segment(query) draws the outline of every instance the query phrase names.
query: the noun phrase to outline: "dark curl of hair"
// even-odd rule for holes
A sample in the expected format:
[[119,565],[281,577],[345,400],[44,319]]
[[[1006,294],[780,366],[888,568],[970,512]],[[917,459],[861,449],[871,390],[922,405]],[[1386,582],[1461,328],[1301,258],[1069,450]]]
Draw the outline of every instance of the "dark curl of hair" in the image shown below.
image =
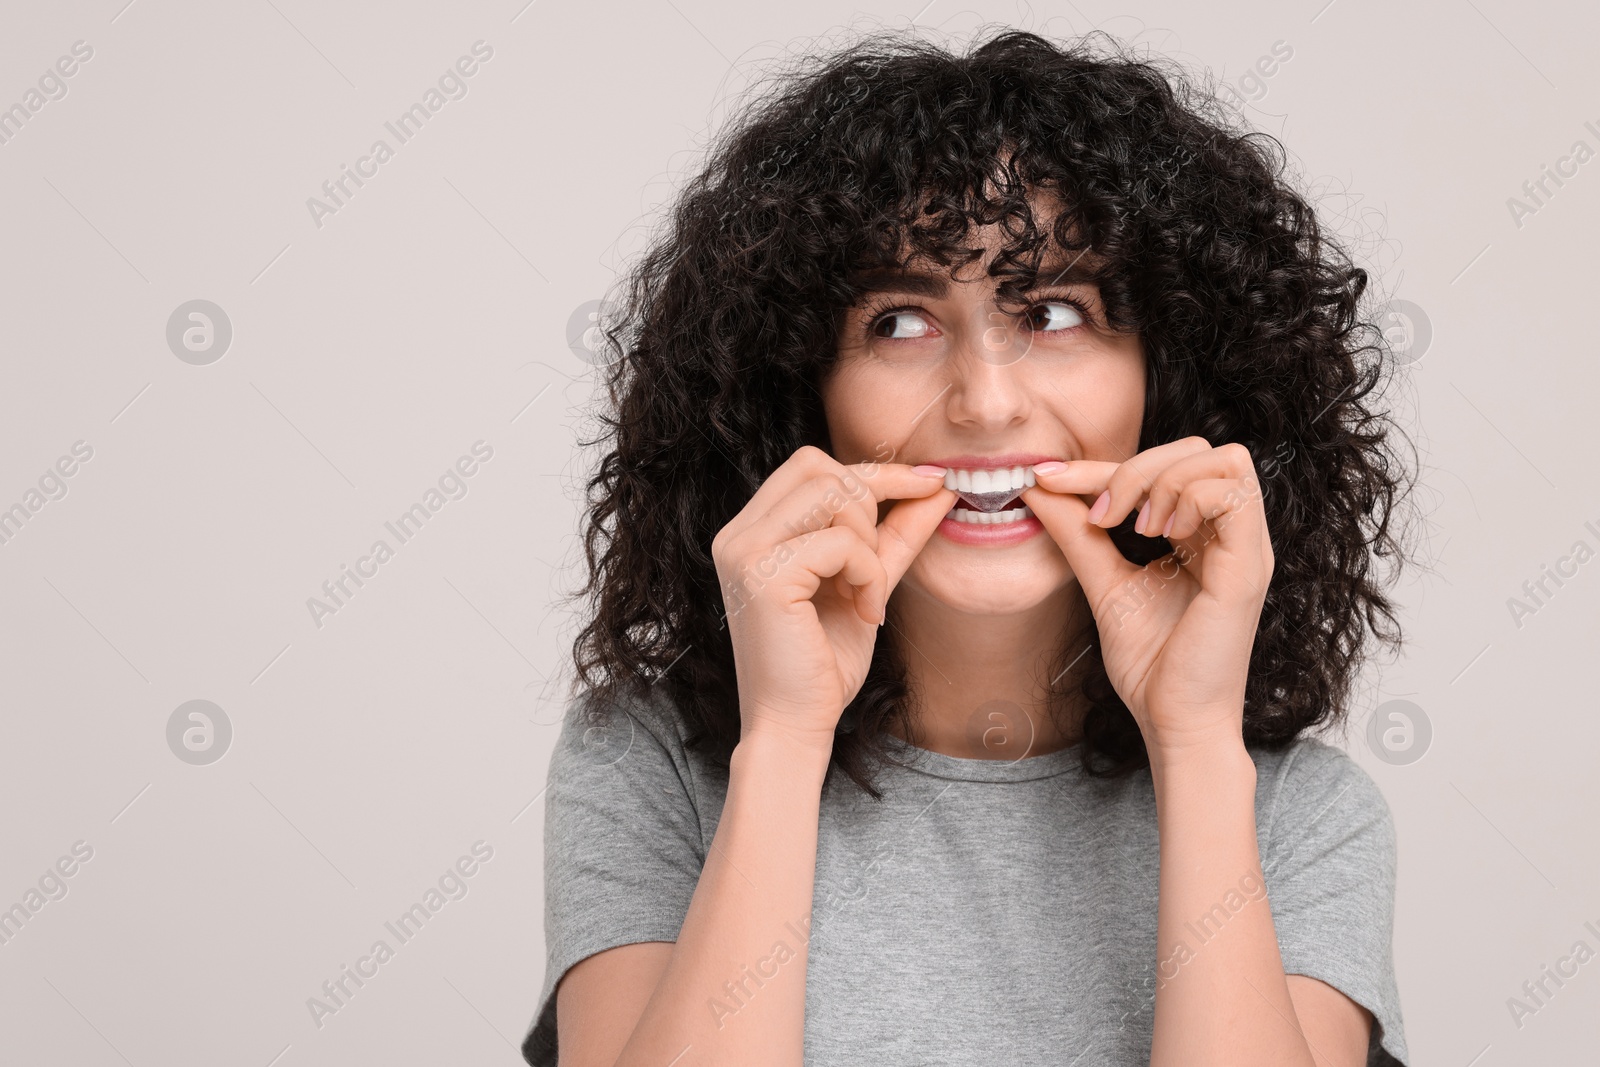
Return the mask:
[[[1403,558],[1393,512],[1410,484],[1391,442],[1396,428],[1371,402],[1390,364],[1382,334],[1357,309],[1368,281],[1286,180],[1283,146],[1228,114],[1216,98],[1161,62],[1009,29],[958,55],[918,39],[873,36],[811,64],[740,116],[675,203],[669,229],[628,275],[624,297],[601,314],[610,389],[599,466],[588,482],[584,549],[594,610],[575,641],[576,687],[607,695],[665,687],[693,745],[727,758],[741,733],[734,664],[710,542],[776,468],[805,443],[829,449],[819,387],[835,358],[841,314],[860,296],[849,281],[860,266],[923,259],[960,263],[969,226],[1000,224],[1007,240],[989,269],[1008,286],[1028,287],[1048,246],[1092,251],[1109,326],[1142,335],[1148,381],[1140,450],[1190,435],[1248,446],[1257,465],[1276,563],[1249,664],[1244,741],[1279,748],[1311,727],[1342,722],[1353,680],[1371,638],[1398,646],[1401,629],[1372,557]],[[842,717],[831,762],[876,798],[870,766],[889,757],[879,741],[888,725],[914,722],[904,667],[890,641],[878,640],[867,680]],[[1089,773],[1117,777],[1149,764],[1138,725],[1107,679],[1093,633],[1093,655],[1052,692],[1052,716],[1077,695],[1084,710],[1082,760]],[[1046,232],[1035,225],[1029,194],[1046,189],[1064,206]]]

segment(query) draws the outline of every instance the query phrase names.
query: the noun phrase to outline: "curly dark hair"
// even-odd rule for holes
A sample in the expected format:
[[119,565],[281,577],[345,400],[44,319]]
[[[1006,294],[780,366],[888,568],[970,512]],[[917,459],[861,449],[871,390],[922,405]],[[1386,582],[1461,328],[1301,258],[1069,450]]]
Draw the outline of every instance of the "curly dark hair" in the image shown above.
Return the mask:
[[[1091,250],[1109,327],[1140,332],[1147,358],[1147,393],[1139,449],[1188,436],[1247,445],[1257,465],[1276,563],[1252,652],[1244,717],[1245,743],[1280,748],[1308,729],[1342,722],[1355,674],[1373,640],[1398,647],[1401,628],[1374,559],[1405,559],[1395,511],[1413,479],[1394,444],[1397,426],[1373,405],[1393,364],[1381,331],[1359,311],[1368,279],[1286,178],[1286,154],[1167,60],[1136,56],[1104,34],[1065,43],[1004,29],[959,55],[922,40],[878,32],[826,56],[805,57],[712,143],[705,166],[676,199],[668,230],[637,263],[601,316],[609,404],[599,416],[601,459],[587,486],[584,596],[594,605],[574,644],[575,688],[613,697],[664,686],[694,747],[728,758],[741,733],[732,649],[710,542],[776,468],[805,443],[830,450],[819,388],[835,359],[841,317],[862,293],[851,281],[862,266],[925,260],[961,263],[969,227],[999,223],[1007,239],[989,267],[1003,289],[1030,287],[1044,249]],[[887,758],[881,734],[913,719],[904,665],[890,641],[878,640],[866,682],[843,716],[830,763],[876,797],[871,768]],[[1139,727],[1107,679],[1096,640],[1074,674],[1053,688],[1052,714],[1081,695],[1084,768],[1100,776],[1124,775],[1149,764]],[[1064,207],[1045,231],[1036,225],[1029,194],[1049,189]]]

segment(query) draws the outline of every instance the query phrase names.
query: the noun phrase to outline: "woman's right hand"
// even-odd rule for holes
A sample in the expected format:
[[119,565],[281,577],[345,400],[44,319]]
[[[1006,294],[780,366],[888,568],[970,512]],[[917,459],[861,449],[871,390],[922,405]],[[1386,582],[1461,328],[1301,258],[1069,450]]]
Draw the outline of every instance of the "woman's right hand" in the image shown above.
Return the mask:
[[[957,497],[943,486],[943,468],[871,462],[845,466],[817,447],[804,446],[778,467],[711,543],[733,647],[744,735],[773,730],[828,757],[840,715],[864,682],[889,596]],[[896,501],[880,525],[877,505],[886,499]]]

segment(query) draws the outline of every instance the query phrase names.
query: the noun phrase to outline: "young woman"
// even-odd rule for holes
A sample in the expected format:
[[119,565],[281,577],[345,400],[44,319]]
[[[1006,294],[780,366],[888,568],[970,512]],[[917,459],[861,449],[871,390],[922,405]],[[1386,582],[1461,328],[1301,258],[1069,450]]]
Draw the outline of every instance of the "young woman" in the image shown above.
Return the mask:
[[1304,734],[1343,722],[1354,673],[1370,643],[1399,640],[1373,557],[1397,558],[1392,517],[1408,483],[1375,398],[1384,374],[1382,339],[1357,311],[1366,282],[1285,179],[1283,154],[1174,72],[1103,47],[1004,31],[960,56],[918,41],[871,37],[797,72],[735,122],[676,206],[670,232],[644,257],[608,330],[611,401],[585,536],[594,609],[576,644],[577,689],[551,763],[545,824],[547,975],[523,1054],[536,1066],[1109,1064],[1347,1067],[1407,1059],[1390,949],[1396,847],[1388,808],[1372,781],[1340,750]]

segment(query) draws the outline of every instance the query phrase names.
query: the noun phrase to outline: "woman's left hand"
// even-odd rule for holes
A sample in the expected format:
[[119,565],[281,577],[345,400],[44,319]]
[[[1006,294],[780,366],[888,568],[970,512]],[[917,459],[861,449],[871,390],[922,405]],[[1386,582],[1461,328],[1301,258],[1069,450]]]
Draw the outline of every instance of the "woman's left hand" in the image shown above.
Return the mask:
[[[1240,741],[1247,672],[1259,617],[1275,563],[1251,453],[1239,443],[1213,447],[1201,437],[1190,437],[1147,450],[1122,463],[1076,460],[1053,472],[1036,474],[1038,484],[1020,494],[1061,548],[1083,589],[1097,626],[1107,675],[1134,716],[1152,753]],[[1136,532],[1169,538],[1176,551],[1141,567],[1126,560],[1106,533],[1136,508],[1143,508]]]

